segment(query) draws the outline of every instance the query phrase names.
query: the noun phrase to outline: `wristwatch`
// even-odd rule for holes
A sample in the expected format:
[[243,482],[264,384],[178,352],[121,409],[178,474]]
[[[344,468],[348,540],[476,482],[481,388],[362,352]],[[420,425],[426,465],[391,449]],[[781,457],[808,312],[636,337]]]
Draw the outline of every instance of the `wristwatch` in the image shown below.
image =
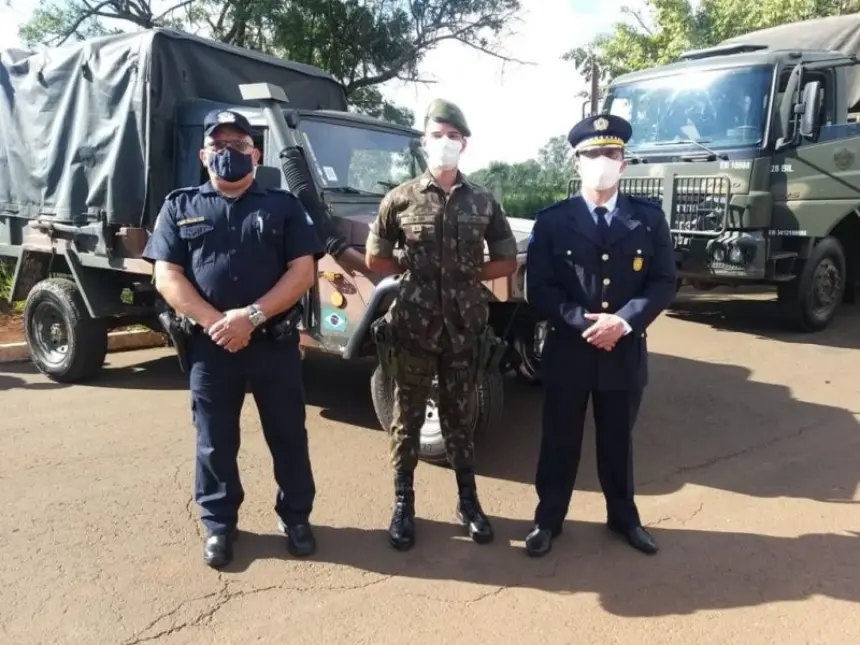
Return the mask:
[[260,326],[267,320],[265,315],[258,305],[252,304],[246,308],[248,313],[250,321],[255,328]]

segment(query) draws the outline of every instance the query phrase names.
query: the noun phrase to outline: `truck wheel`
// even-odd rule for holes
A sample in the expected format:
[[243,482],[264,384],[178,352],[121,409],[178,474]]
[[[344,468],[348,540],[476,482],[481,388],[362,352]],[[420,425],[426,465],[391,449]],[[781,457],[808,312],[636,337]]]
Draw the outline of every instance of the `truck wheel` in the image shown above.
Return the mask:
[[517,375],[526,382],[533,385],[538,385],[541,381],[540,369],[541,361],[541,352],[546,335],[547,329],[547,322],[543,321],[536,324],[534,329],[533,338],[529,340],[519,338],[515,340],[514,347],[520,358],[520,364],[517,370]]
[[[503,378],[500,372],[485,375],[480,379],[472,404],[471,424],[476,441],[489,429],[499,422],[503,412],[504,400]],[[445,444],[442,434],[437,401],[437,379],[434,378],[433,387],[426,405],[425,422],[422,427],[419,443],[419,459],[426,462],[441,465],[448,463]],[[394,380],[385,375],[380,365],[376,365],[371,377],[371,395],[375,412],[382,428],[389,433],[393,419],[394,397]]]
[[57,382],[64,383],[80,382],[92,377],[102,368],[107,351],[107,329],[104,321],[90,317],[77,286],[72,280],[59,278],[50,278],[37,283],[28,295],[23,315],[26,340],[32,361],[40,372]]
[[842,246],[838,240],[828,236],[815,245],[802,267],[799,276],[790,282],[778,286],[778,296],[780,305],[784,307],[787,319],[793,329],[807,333],[823,330],[832,322],[843,299],[846,285],[846,260]]

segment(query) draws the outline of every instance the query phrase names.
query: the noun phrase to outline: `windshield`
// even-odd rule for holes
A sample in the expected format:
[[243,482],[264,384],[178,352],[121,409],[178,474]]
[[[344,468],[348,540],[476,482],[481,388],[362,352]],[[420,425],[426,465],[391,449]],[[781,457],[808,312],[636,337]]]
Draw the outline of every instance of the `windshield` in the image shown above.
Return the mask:
[[611,87],[603,107],[611,113],[627,119],[633,127],[633,134],[628,144],[633,150],[660,146],[676,147],[672,144],[696,147],[689,140],[707,144],[708,148],[755,146],[763,142],[773,70],[769,65],[744,68],[697,70]]
[[310,166],[315,167],[323,188],[343,192],[383,195],[399,184],[421,174],[423,169],[419,138],[396,132],[387,132],[356,125],[304,119],[299,127]]

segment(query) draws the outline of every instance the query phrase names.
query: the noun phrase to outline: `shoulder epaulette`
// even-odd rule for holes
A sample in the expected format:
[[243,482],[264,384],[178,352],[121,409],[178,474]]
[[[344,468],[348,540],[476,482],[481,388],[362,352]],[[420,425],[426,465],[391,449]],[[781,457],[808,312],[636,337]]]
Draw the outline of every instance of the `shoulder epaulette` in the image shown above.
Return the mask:
[[539,210],[535,215],[535,219],[542,215],[548,215],[556,212],[562,209],[562,207],[568,203],[570,198],[565,198],[549,205]]
[[662,204],[654,202],[652,199],[636,196],[627,195],[628,200],[637,206],[648,207],[658,211],[662,211]]
[[175,189],[168,193],[165,199],[172,199],[172,198],[182,194],[193,193],[198,192],[200,188],[199,186],[189,186]]
[[264,190],[268,192],[279,194],[286,194],[290,196],[295,197],[293,193],[287,189],[279,187],[265,187]]

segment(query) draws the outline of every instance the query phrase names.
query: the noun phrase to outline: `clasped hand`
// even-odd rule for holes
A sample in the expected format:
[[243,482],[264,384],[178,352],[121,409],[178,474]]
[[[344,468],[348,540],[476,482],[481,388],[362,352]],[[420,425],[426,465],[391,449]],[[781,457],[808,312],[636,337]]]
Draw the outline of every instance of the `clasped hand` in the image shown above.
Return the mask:
[[585,318],[595,323],[583,332],[582,337],[595,347],[607,351],[611,351],[619,339],[625,334],[626,328],[624,321],[618,316],[613,314],[601,313],[597,314],[587,313]]
[[255,328],[251,322],[246,309],[233,309],[224,313],[223,317],[208,328],[207,332],[214,342],[228,351],[234,353],[244,349],[250,341],[251,335]]

